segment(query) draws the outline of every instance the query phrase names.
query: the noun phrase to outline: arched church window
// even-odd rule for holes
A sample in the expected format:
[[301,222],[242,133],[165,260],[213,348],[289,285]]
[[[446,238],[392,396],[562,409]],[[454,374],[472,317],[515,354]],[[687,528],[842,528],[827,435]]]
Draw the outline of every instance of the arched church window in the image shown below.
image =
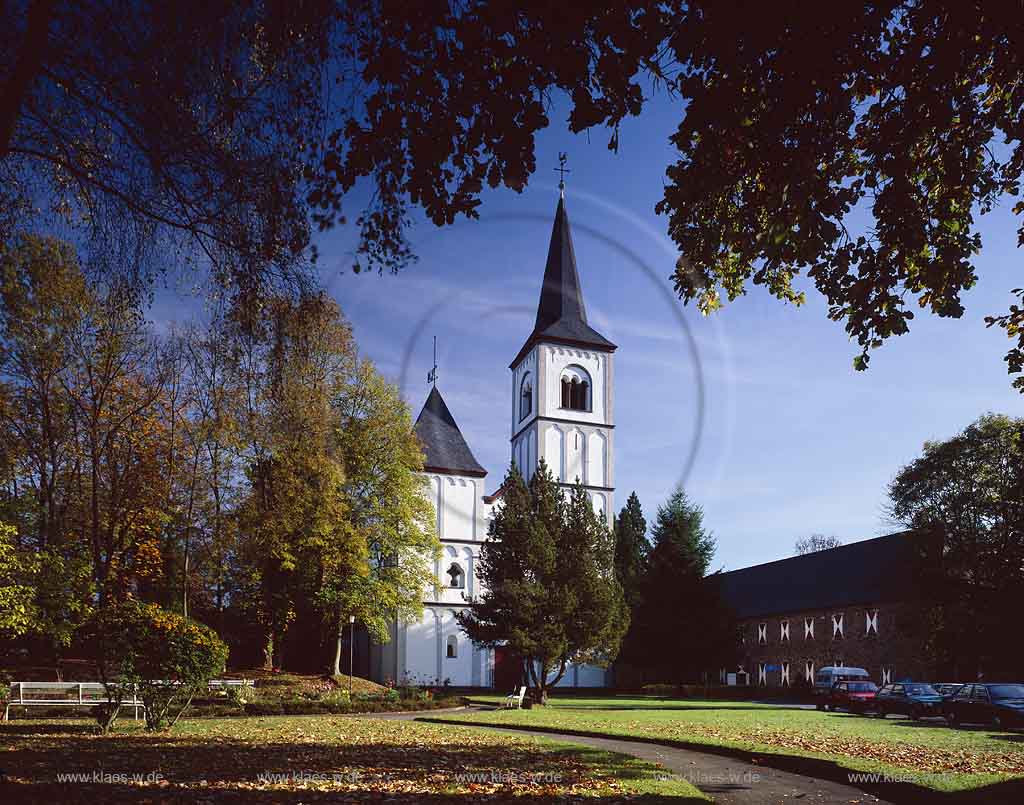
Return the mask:
[[458,564],[453,562],[447,571],[447,575],[449,576],[449,587],[461,589],[465,587],[465,575],[463,570]]
[[447,651],[446,655],[449,659],[458,657],[458,643],[456,635],[450,635],[447,639]]
[[532,412],[532,382],[528,373],[524,378],[521,385],[520,400],[520,420],[525,418]]
[[591,411],[591,385],[588,373],[580,366],[570,366],[563,370],[561,381],[561,407],[566,409],[584,411]]

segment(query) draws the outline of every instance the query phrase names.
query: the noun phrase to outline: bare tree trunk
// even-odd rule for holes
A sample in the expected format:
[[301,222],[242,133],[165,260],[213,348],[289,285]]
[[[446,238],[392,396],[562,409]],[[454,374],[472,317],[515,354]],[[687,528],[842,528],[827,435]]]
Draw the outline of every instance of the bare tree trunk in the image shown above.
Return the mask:
[[194,513],[195,495],[195,490],[197,483],[200,450],[199,446],[194,446],[194,453],[193,464],[189,489],[189,493],[186,517],[185,538],[183,549],[183,564],[182,591],[183,613],[185,618],[189,618],[188,603],[188,595],[190,564],[192,528],[192,521]]
[[186,547],[184,552],[183,565],[183,588],[182,593],[183,615],[186,619],[189,617],[188,600],[189,566],[189,550],[186,541]]
[[[339,607],[335,614],[336,638],[334,656],[331,671],[332,675],[337,676],[341,675],[341,660],[343,648],[343,636],[344,622],[342,617],[342,613]],[[349,671],[351,676],[351,667]]]
[[274,647],[275,643],[273,630],[268,628],[265,633],[264,638],[264,651],[263,666],[264,670],[272,670],[274,666]]
[[[530,658],[526,660],[526,665],[531,688],[531,700],[538,704],[542,704],[546,703],[546,694],[544,689],[546,674],[546,668],[544,662]],[[539,672],[537,666],[541,666]]]
[[168,729],[175,726],[182,715],[188,707],[189,707],[194,696],[194,692],[189,694],[189,695],[187,700],[170,722],[168,726]]

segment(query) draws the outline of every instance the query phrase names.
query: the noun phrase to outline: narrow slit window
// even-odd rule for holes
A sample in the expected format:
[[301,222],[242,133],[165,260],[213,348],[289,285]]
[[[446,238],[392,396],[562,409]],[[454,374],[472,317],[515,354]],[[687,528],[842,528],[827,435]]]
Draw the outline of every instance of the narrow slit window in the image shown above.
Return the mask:
[[524,379],[521,387],[520,406],[520,420],[525,419],[532,411],[532,383],[528,374]]

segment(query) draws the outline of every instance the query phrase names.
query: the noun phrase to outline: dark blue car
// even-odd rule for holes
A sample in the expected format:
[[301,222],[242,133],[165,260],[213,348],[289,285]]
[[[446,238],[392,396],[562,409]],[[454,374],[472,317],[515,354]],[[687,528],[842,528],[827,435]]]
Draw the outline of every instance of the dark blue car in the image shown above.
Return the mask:
[[952,697],[946,701],[944,706],[946,719],[953,726],[970,723],[988,724],[997,729],[1007,729],[1024,726],[1024,684],[1000,683],[975,683],[965,685]]
[[891,714],[907,715],[914,720],[924,717],[943,715],[943,697],[927,683],[902,682],[884,686],[877,694],[875,702],[876,711],[883,718]]

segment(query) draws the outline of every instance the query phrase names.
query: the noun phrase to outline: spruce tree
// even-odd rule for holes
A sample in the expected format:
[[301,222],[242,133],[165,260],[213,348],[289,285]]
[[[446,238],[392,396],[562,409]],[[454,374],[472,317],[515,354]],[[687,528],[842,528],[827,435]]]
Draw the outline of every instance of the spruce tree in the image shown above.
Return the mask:
[[605,664],[614,658],[628,622],[628,614],[614,570],[614,549],[609,531],[595,513],[585,490],[578,484],[567,498],[542,460],[528,486],[515,466],[511,467],[503,483],[501,503],[496,507],[477,565],[483,591],[457,619],[475,644],[491,647],[507,646],[521,657],[537,703],[545,703],[548,690],[559,682],[571,663],[582,662]]
[[565,586],[571,604],[566,613],[567,633],[573,661],[605,666],[616,657],[623,636],[628,628],[630,613],[615,571],[615,547],[613,535],[601,518],[596,515],[589,494],[578,482],[573,488],[566,503],[564,523],[560,534],[559,557],[559,578]]
[[634,490],[630,495],[626,503],[615,520],[615,562],[616,574],[628,604],[632,610],[639,604],[642,590],[642,585],[651,546],[647,538],[647,526],[638,496]]
[[623,590],[631,621],[629,628],[623,639],[616,669],[617,683],[621,684],[633,678],[641,654],[638,643],[638,617],[646,578],[648,559],[651,546],[646,534],[647,526],[638,496],[632,492],[615,520],[614,528],[615,544],[615,566],[616,576]]
[[716,548],[714,537],[704,528],[702,508],[691,501],[682,489],[677,489],[658,510],[652,533],[655,540],[648,559],[648,568],[643,585],[644,595],[637,614],[636,640],[638,657],[649,673],[664,681],[680,682],[697,680],[702,670],[730,663],[728,656],[734,649],[734,631],[729,614],[718,597],[717,586],[704,580]]

